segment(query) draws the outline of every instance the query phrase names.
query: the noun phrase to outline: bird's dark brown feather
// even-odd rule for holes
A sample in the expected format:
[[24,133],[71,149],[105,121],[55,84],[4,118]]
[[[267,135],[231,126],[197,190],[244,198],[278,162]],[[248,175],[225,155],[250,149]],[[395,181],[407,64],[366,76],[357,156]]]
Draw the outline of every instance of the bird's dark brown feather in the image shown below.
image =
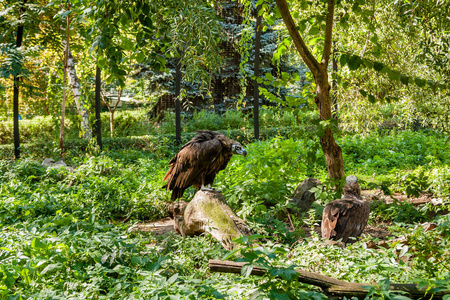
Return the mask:
[[212,184],[217,173],[221,170],[225,169],[232,156],[231,145],[240,145],[238,143],[217,132],[205,130],[197,131],[198,134],[181,148],[177,154],[169,161],[170,168],[164,177],[164,181],[168,180],[164,187],[172,191],[171,199],[174,200],[181,197],[185,189],[191,186],[198,188],[204,185]]

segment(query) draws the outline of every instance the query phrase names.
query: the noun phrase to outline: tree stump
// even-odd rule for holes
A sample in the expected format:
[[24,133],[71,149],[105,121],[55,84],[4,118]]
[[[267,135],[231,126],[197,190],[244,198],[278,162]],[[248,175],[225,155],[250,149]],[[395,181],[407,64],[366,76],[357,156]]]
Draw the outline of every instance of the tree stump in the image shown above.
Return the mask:
[[298,213],[300,214],[308,212],[312,204],[316,200],[314,193],[310,192],[309,190],[314,187],[318,185],[322,184],[318,179],[312,178],[307,178],[297,187],[292,197],[291,196],[291,201],[295,204],[298,209]]
[[237,216],[227,204],[224,197],[220,191],[205,191],[199,190],[188,204],[182,217],[175,217],[175,229],[180,232],[183,236],[191,236],[201,234],[205,232],[209,233],[222,244],[225,249],[231,250],[236,247],[232,240],[239,237],[252,234],[251,230],[243,220]]

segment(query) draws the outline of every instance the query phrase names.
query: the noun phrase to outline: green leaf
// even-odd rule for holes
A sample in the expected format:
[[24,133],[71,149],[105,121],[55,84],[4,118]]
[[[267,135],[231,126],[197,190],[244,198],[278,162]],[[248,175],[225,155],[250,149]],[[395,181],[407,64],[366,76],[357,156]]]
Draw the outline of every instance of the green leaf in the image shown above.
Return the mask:
[[415,78],[414,80],[416,85],[419,87],[424,87],[426,83],[426,81],[419,78]]
[[311,27],[308,33],[310,34],[308,35],[315,35],[319,33],[320,31],[318,27],[314,26],[312,27]]
[[42,242],[41,241],[40,239],[36,238],[34,238],[31,243],[31,247],[37,249],[46,248],[46,244]]
[[136,55],[136,59],[138,63],[143,63],[145,59],[145,55],[141,52],[138,52]]
[[348,65],[349,69],[352,70],[356,70],[360,67],[361,63],[361,60],[359,56],[353,55],[349,58]]
[[299,32],[303,33],[306,29],[307,25],[306,27],[306,20],[301,22],[300,22],[297,29],[299,30]]
[[178,277],[178,273],[177,273],[173,275],[166,281],[170,284],[174,283],[177,279]]
[[374,62],[373,67],[374,70],[380,72],[381,72],[384,66],[383,64],[378,62]]
[[398,81],[400,80],[400,76],[398,74],[391,70],[388,70],[387,73],[389,79],[393,80]]
[[249,277],[253,269],[253,265],[249,264],[244,265],[241,269],[241,275],[245,277]]
[[400,80],[402,84],[407,85],[409,84],[409,77],[408,77],[404,75],[400,75]]
[[267,80],[271,81],[275,80],[274,79],[272,74],[267,72],[266,74],[265,72],[265,76]]
[[347,54],[342,54],[340,58],[340,62],[342,66],[346,65],[348,62],[348,58],[349,58]]

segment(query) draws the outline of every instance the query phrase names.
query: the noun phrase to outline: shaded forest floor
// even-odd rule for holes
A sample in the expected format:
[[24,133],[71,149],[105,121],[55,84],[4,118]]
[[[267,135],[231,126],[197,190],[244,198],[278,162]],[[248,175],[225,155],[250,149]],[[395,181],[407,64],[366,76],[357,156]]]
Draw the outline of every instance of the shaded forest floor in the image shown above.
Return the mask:
[[[423,194],[418,197],[408,197],[407,195],[400,193],[395,193],[390,196],[385,196],[381,190],[363,190],[362,194],[365,199],[376,201],[380,201],[384,203],[393,205],[395,201],[402,202],[407,202],[411,203],[415,206],[426,204],[431,202],[435,205],[441,205],[440,199],[436,198],[429,194]],[[146,232],[150,231],[157,235],[164,235],[170,232],[176,232],[174,228],[174,220],[170,217],[166,217],[156,221],[140,222],[134,225],[135,226],[134,230]],[[387,229],[390,223],[382,222],[378,222],[380,223],[367,225],[362,235],[371,236],[372,240],[379,241],[376,243],[368,243],[368,247],[375,247],[377,244],[382,245],[384,241],[391,239],[393,237],[392,233]],[[307,227],[300,228],[304,233],[306,238],[311,236],[311,228]],[[314,227],[314,231],[320,236],[320,225],[316,224]],[[450,211],[448,207],[442,207],[440,214],[445,214]],[[430,220],[438,213],[430,212]]]

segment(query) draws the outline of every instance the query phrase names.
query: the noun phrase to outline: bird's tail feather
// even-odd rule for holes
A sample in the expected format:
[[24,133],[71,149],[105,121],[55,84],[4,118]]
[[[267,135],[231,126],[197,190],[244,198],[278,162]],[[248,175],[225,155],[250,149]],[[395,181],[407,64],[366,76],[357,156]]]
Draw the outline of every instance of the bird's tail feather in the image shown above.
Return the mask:
[[176,201],[175,200],[182,197],[185,189],[176,188],[172,190],[171,199],[172,201]]

